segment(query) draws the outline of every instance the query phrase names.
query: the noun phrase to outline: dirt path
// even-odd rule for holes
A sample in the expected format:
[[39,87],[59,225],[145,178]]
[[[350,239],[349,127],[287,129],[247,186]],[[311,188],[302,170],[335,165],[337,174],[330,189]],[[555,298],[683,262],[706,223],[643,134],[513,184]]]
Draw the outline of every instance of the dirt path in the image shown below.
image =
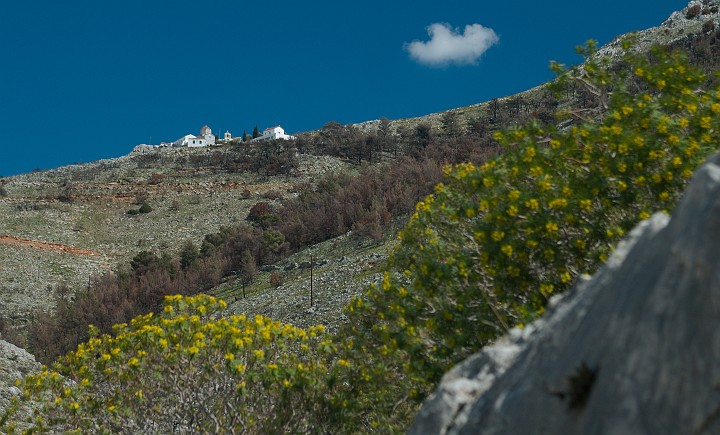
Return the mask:
[[90,256],[101,256],[99,252],[87,249],[77,248],[61,244],[37,241],[15,237],[14,236],[0,235],[0,244],[29,247],[44,250],[50,250],[62,253],[66,253],[75,255]]

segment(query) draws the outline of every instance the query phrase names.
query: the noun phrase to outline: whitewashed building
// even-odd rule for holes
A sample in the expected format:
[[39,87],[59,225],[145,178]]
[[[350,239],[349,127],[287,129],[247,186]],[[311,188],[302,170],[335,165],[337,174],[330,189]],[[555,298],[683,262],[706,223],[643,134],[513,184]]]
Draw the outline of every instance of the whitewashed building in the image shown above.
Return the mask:
[[191,134],[186,135],[173,142],[173,147],[203,147],[215,144],[215,137],[212,133],[211,129],[206,125],[200,129],[200,135],[196,136]]
[[224,136],[223,140],[227,142],[232,140],[232,136],[230,132],[228,131],[227,130],[224,134]]
[[297,137],[290,135],[286,134],[283,128],[279,126],[270,127],[263,130],[262,136],[252,139],[251,142],[257,142],[271,140],[292,140]]

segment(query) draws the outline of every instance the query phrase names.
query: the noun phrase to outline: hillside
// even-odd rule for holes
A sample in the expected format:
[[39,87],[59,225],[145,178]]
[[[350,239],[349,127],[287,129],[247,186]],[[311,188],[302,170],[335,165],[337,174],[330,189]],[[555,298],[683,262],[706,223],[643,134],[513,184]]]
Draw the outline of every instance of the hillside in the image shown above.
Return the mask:
[[[248,148],[225,146],[203,149],[137,150],[126,157],[16,176],[2,180],[0,240],[0,316],[21,329],[35,311],[51,311],[57,301],[68,300],[91,282],[91,277],[109,271],[127,271],[129,261],[142,251],[175,256],[187,240],[199,246],[204,236],[244,222],[251,208],[260,201],[275,205],[299,195],[308,184],[315,184],[323,173],[357,173],[361,160],[384,164],[393,158],[386,149],[375,153],[383,158],[371,158],[323,155],[317,148],[297,155],[297,167],[279,174],[266,168],[235,165],[233,158],[243,154],[248,162]],[[209,292],[229,301],[228,314],[260,314],[303,327],[320,323],[335,332],[344,321],[342,308],[371,283],[380,281],[380,272],[395,243],[394,228],[372,242],[349,233],[307,248],[271,266],[264,266],[254,282],[243,285],[232,275],[225,277],[224,283]],[[445,146],[463,135],[490,138],[492,132],[530,119],[547,120],[547,115],[570,101],[578,101],[578,88],[558,101],[545,85],[514,96],[418,118],[387,121],[392,139],[409,147],[417,140],[418,126],[427,124]],[[718,32],[706,23],[717,23],[717,3],[692,2],[687,9],[674,14],[663,25],[634,35],[643,44],[654,40],[680,47],[690,46],[693,63],[704,55],[702,50],[718,41]],[[299,143],[322,143],[328,133],[321,130],[300,135]],[[354,126],[360,134],[378,133],[384,121],[372,121]],[[599,51],[604,55],[617,56],[620,38]],[[717,62],[717,56],[711,56],[699,65],[711,69]],[[309,300],[310,270],[313,274],[313,305]],[[137,212],[144,203],[151,208],[146,214]],[[339,145],[351,148],[352,144],[339,141]],[[318,262],[310,269],[310,257]],[[699,5],[697,15],[689,12]]]
[[[140,147],[128,156],[15,176],[2,180],[3,193],[0,197],[0,211],[5,218],[0,223],[0,255],[4,260],[0,266],[0,318],[10,319],[14,325],[24,325],[31,311],[52,309],[55,289],[65,283],[71,292],[86,287],[89,277],[123,267],[140,251],[175,254],[187,239],[198,244],[205,235],[243,220],[252,205],[266,196],[276,203],[296,194],[298,186],[315,180],[323,173],[347,168],[348,154],[339,159],[325,155],[299,154],[299,167],[292,175],[271,177],[223,165],[237,150],[227,147],[189,150],[170,149],[154,150]],[[545,84],[519,94],[420,117],[387,121],[387,132],[399,143],[409,143],[417,125],[429,124],[435,134],[482,135],[529,118],[552,119],[551,114],[567,100],[557,100]],[[684,10],[675,12],[659,26],[619,37],[598,51],[598,56],[619,56],[622,41],[631,38],[637,50],[643,50],[655,42],[688,49],[710,68],[717,63],[717,57],[707,55],[708,48],[719,36],[710,23],[718,21],[717,2],[692,1]],[[361,133],[379,133],[383,121],[373,120],[351,126]],[[322,137],[323,129],[299,134],[301,144]],[[150,214],[127,215],[128,210],[137,209],[144,200],[154,209]]]
[[[141,251],[176,254],[185,240],[199,245],[205,235],[244,221],[250,207],[260,200],[277,202],[296,194],[296,187],[315,179],[326,172],[342,170],[348,165],[332,157],[303,155],[299,157],[297,170],[286,176],[266,176],[246,171],[233,172],[205,164],[194,167],[193,162],[221,159],[233,152],[229,146],[203,149],[169,149],[146,153],[134,153],[124,157],[20,175],[3,180],[4,194],[0,198],[0,259],[0,318],[10,319],[17,324],[23,324],[32,311],[53,309],[54,289],[63,282],[73,292],[85,286],[91,276],[126,267],[130,259]],[[144,201],[152,207],[151,213],[130,215],[127,210],[137,210]]]

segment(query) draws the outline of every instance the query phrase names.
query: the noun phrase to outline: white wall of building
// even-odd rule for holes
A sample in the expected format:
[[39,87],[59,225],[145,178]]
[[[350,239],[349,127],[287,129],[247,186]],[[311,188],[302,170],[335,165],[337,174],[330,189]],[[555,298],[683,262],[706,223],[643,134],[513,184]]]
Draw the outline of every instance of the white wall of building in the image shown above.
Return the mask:
[[286,134],[283,128],[279,126],[274,127],[266,128],[263,132],[262,136],[252,139],[251,142],[256,142],[268,140],[290,140],[295,139],[295,136],[290,135]]

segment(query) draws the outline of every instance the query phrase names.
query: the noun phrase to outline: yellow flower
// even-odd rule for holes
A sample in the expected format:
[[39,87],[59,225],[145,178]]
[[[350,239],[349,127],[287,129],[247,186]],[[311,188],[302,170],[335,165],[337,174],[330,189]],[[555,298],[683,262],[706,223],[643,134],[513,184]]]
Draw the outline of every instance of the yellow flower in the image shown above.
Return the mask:
[[542,284],[540,287],[540,291],[543,296],[548,297],[553,294],[554,286],[551,284]]
[[139,361],[137,358],[133,357],[128,361],[128,366],[131,367],[135,367],[138,365]]
[[520,191],[516,189],[514,189],[508,193],[508,198],[512,200],[516,200],[519,199],[520,195]]
[[533,146],[529,146],[525,148],[525,156],[523,160],[527,162],[530,162],[536,155],[536,150]]
[[559,198],[552,200],[549,204],[550,208],[557,209],[561,209],[566,207],[568,203],[566,199],[564,198]]
[[525,205],[532,210],[538,210],[539,208],[539,202],[535,199],[531,199],[527,201],[526,201]]
[[491,236],[494,241],[500,241],[504,238],[505,234],[503,231],[495,230],[492,234]]
[[197,346],[193,346],[188,349],[188,353],[192,356],[194,356],[199,352],[199,348]]
[[343,367],[348,367],[350,366],[350,362],[344,359],[340,359],[339,361],[338,359],[338,365],[342,366]]
[[572,278],[569,272],[567,271],[565,271],[565,272],[561,274],[561,282],[565,284],[571,281]]
[[583,210],[587,211],[590,210],[592,203],[592,201],[588,199],[584,199],[580,201],[580,206]]
[[553,234],[557,233],[558,229],[558,225],[556,223],[552,222],[548,222],[545,227],[545,228],[548,233]]
[[518,214],[518,210],[516,206],[512,205],[508,207],[507,212],[508,215],[513,217],[517,215]]
[[504,254],[508,256],[512,256],[513,252],[513,249],[511,245],[503,245],[501,248],[501,250]]
[[233,353],[226,353],[225,355],[225,359],[228,361],[230,361],[234,360],[235,356]]
[[257,350],[254,350],[254,355],[258,358],[263,358],[265,354],[263,350],[259,349],[255,349]]
[[538,182],[538,187],[541,191],[545,191],[550,189],[552,185],[551,185],[550,181],[546,178]]

